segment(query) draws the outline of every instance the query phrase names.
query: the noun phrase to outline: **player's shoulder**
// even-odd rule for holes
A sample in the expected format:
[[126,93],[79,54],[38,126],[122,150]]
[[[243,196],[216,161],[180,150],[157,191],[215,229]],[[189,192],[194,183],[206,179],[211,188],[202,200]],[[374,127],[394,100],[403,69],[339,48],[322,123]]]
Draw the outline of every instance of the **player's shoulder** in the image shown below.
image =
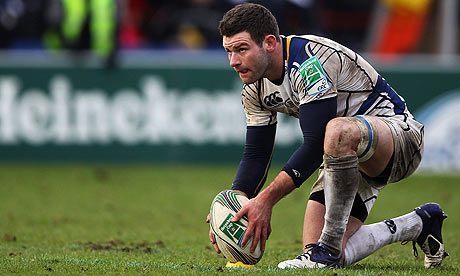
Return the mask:
[[261,98],[261,94],[263,94],[261,82],[264,80],[262,79],[253,83],[247,84],[243,84],[242,90],[241,91],[242,101],[245,108],[250,105],[253,105],[262,108],[260,98]]
[[294,53],[306,51],[306,52],[311,51],[315,47],[323,47],[330,48],[336,50],[341,50],[346,47],[335,41],[328,38],[315,35],[291,35],[284,37],[286,41],[286,47],[287,51]]
[[304,34],[306,35],[294,35],[284,36],[285,38],[289,40],[296,45],[304,45],[309,42],[313,42],[327,44],[336,44],[338,43],[328,38],[316,35],[308,34]]
[[243,96],[246,94],[256,94],[260,93],[262,79],[259,80],[253,83],[247,84],[243,84],[242,88],[242,92]]
[[326,63],[329,60],[341,59],[337,54],[344,51],[347,48],[330,39],[314,35],[293,35],[284,37],[285,41],[285,57],[289,69],[294,67],[295,68],[309,60],[317,59],[322,64]]

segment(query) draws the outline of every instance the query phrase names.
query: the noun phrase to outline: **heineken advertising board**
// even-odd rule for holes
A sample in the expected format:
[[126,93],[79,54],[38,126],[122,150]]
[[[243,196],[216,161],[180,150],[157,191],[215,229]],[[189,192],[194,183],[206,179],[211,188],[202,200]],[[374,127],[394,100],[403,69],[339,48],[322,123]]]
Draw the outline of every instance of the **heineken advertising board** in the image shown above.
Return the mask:
[[[121,66],[115,69],[105,69],[92,66],[74,66],[42,62],[38,64],[0,64],[0,161],[94,161],[216,162],[238,162],[242,153],[245,137],[245,119],[240,96],[241,82],[225,60],[216,62],[198,59],[177,61],[177,57],[163,55],[162,63],[154,59],[147,59],[137,65]],[[403,70],[399,68],[379,71],[406,100],[410,109],[415,111],[442,92],[460,87],[459,70],[441,71],[426,66],[426,70]],[[280,116],[278,124],[274,162],[285,162],[302,141],[298,120],[286,116]]]
[[[245,119],[240,96],[241,83],[235,74],[226,67],[210,68],[153,68],[134,68],[114,69],[54,67],[32,68],[0,68],[0,156],[1,160],[140,161],[182,162],[201,161],[238,161],[241,156],[245,137]],[[297,121],[281,117],[277,142],[281,148],[280,152],[299,143],[301,138]]]

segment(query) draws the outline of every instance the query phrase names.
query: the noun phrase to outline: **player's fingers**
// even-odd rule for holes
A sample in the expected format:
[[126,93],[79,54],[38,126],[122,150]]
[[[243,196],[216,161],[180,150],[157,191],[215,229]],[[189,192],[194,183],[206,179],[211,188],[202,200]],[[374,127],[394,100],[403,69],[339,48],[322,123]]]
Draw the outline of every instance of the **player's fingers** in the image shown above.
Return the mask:
[[268,240],[270,235],[271,235],[272,230],[271,225],[271,224],[268,225],[267,238],[266,239]]
[[206,223],[209,223],[210,221],[210,214],[208,214],[206,219]]
[[260,240],[260,248],[263,253],[265,251],[266,241],[268,236],[267,235],[267,231],[262,231],[261,237]]
[[221,252],[218,246],[216,245],[218,244],[213,244],[214,247],[218,255],[219,254],[221,253]]
[[218,247],[213,234],[212,235],[212,231],[210,229],[209,236],[210,240],[213,245],[215,249],[218,254],[221,253],[220,249]]
[[232,222],[236,222],[240,220],[247,212],[247,208],[244,207],[246,206],[242,206],[242,208],[237,212],[232,220]]
[[252,223],[249,223],[248,227],[244,235],[241,245],[243,248],[246,245],[248,241],[253,235],[254,230],[253,225]]
[[252,253],[254,252],[261,238],[261,228],[259,227],[257,227],[254,234],[253,239],[250,250],[251,254]]
[[215,244],[216,243],[213,235],[211,229],[209,232],[209,237],[212,244]]
[[[214,247],[217,253],[220,254],[221,252],[217,245],[217,243],[216,243],[214,235],[213,236],[211,229],[209,232],[209,236],[210,240]],[[206,221],[208,224],[210,221],[210,214],[208,214]]]

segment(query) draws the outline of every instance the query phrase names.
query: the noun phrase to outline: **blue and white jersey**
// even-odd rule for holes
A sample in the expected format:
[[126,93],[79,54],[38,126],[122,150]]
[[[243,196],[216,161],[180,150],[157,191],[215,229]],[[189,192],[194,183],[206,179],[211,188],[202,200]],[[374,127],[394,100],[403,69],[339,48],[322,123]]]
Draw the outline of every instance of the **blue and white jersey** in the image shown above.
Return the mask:
[[329,39],[312,35],[296,36],[281,37],[283,45],[284,57],[284,77],[281,83],[276,84],[265,78],[254,83],[243,86],[242,97],[248,126],[255,126],[270,125],[277,122],[277,112],[285,113],[295,117],[299,117],[299,106],[306,103],[337,96],[337,117],[349,117],[357,115],[371,115],[379,117],[393,117],[404,122],[408,120],[417,124],[416,128],[423,127],[412,120],[414,118],[409,111],[403,98],[395,92],[367,61],[353,51],[340,44]]

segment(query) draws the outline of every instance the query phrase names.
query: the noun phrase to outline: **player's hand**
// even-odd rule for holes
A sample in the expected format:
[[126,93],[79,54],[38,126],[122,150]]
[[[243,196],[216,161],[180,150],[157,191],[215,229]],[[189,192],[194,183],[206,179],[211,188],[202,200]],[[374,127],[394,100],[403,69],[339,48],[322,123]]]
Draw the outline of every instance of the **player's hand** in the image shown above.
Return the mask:
[[245,246],[249,239],[253,237],[252,244],[250,250],[252,254],[254,252],[260,240],[261,245],[260,248],[263,252],[265,249],[266,240],[268,239],[271,232],[271,223],[272,205],[256,197],[250,200],[242,206],[241,210],[234,216],[233,222],[239,221],[242,217],[246,215],[248,219],[248,227],[245,235],[242,241],[242,246]]
[[[211,229],[210,228],[209,235],[210,240],[214,247],[217,253],[219,254],[221,253],[220,249],[219,249],[217,244],[212,233]],[[207,217],[206,222],[209,223],[210,223],[210,214],[208,214]]]

